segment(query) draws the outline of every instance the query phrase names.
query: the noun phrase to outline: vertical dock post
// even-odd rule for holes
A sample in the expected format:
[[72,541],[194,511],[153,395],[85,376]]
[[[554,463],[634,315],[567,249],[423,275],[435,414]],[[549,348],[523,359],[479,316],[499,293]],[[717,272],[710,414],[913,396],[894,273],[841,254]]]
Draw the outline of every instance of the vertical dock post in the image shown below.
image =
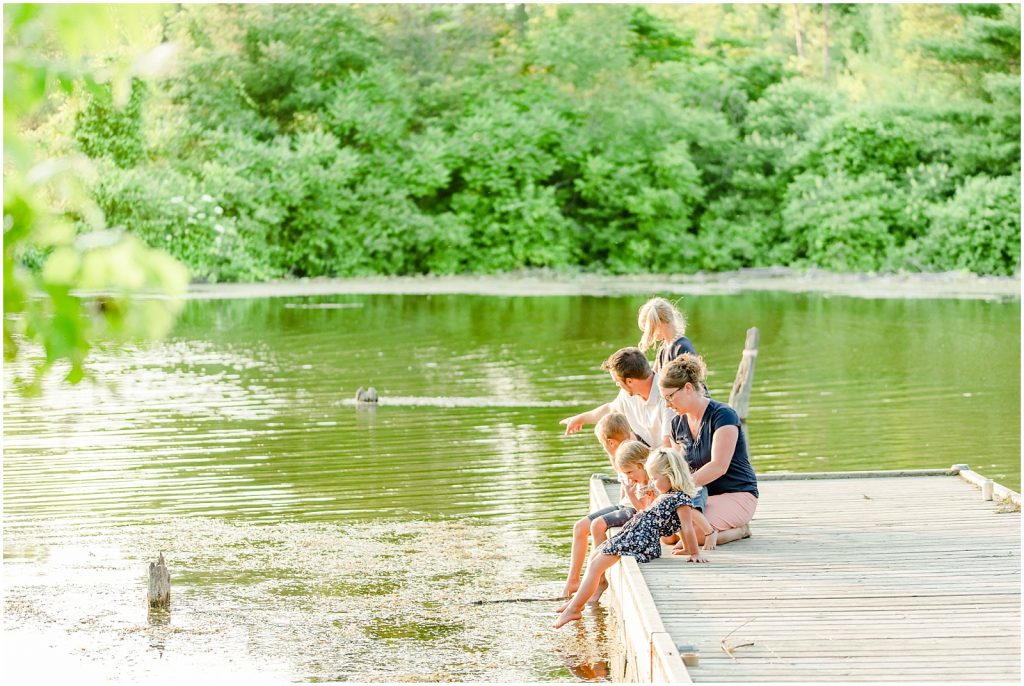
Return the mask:
[[170,599],[170,574],[161,551],[156,562],[149,563],[148,598],[149,609],[169,609]]
[[994,483],[992,479],[985,478],[981,485],[982,496],[985,501],[992,501],[994,493]]
[[753,327],[747,330],[744,348],[741,359],[729,399],[728,403],[736,412],[742,423],[746,424],[749,407],[749,399],[753,381],[755,361],[758,353],[759,331],[757,327]]

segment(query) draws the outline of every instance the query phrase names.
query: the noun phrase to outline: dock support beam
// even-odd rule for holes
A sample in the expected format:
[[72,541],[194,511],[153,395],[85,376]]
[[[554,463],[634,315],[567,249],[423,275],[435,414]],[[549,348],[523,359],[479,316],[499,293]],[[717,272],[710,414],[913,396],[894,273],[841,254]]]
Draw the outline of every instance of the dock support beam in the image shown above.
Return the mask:
[[758,352],[759,336],[759,331],[757,327],[753,327],[747,330],[744,348],[738,369],[729,398],[728,403],[736,412],[742,424],[746,424],[749,407],[749,402],[754,373],[754,368]]

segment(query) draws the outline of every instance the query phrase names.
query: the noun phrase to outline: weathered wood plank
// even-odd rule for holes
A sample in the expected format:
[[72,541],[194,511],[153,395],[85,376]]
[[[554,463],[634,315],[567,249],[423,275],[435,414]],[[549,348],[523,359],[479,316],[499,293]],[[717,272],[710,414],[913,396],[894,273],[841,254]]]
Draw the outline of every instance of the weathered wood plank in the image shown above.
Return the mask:
[[[812,480],[836,480],[874,478],[889,478],[915,476],[946,476],[954,474],[954,471],[946,469],[909,469],[905,470],[896,470],[876,471],[878,470],[823,472],[771,472],[758,475],[758,482],[770,481],[789,480],[807,481]],[[835,486],[836,490],[840,490],[840,486]]]
[[148,608],[153,609],[168,609],[170,605],[170,576],[162,551],[155,562],[148,563],[148,582],[147,586]]
[[741,422],[745,424],[749,409],[749,400],[753,382],[755,364],[758,352],[759,331],[755,326],[747,330],[744,347],[739,365],[729,398],[728,403],[736,412]]

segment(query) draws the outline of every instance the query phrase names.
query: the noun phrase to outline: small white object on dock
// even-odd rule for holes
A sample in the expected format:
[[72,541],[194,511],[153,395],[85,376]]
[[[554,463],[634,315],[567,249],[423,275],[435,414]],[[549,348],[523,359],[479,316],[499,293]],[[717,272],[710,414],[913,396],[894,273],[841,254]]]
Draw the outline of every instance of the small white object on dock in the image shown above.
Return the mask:
[[676,648],[684,663],[688,667],[695,667],[699,666],[699,650],[695,645],[689,644],[677,644]]

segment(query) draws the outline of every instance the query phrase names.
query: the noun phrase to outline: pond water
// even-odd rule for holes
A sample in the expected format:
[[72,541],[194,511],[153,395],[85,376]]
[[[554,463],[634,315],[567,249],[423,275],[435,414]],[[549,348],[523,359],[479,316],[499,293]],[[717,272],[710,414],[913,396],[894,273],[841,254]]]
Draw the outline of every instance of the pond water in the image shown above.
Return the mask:
[[[587,476],[610,469],[590,431],[564,438],[557,420],[611,399],[616,389],[599,365],[608,354],[639,339],[634,316],[644,297],[338,296],[190,301],[168,341],[94,359],[98,382],[72,388],[50,383],[42,397],[24,399],[9,391],[19,365],[5,367],[3,502],[6,673],[31,677],[124,679],[242,676],[252,681],[580,681],[606,678],[611,619],[600,609],[561,633],[550,631],[552,602],[473,604],[480,600],[553,597],[561,588],[572,522],[587,510]],[[761,339],[748,422],[753,465],[759,472],[949,467],[960,462],[1016,490],[1020,489],[1020,301],[876,300],[763,292],[682,298],[691,338],[708,363],[711,395],[727,399],[748,326],[759,326]],[[172,570],[171,614],[146,616],[145,565],[163,551]],[[378,408],[363,410],[351,402],[357,387],[373,385],[382,395]]]

